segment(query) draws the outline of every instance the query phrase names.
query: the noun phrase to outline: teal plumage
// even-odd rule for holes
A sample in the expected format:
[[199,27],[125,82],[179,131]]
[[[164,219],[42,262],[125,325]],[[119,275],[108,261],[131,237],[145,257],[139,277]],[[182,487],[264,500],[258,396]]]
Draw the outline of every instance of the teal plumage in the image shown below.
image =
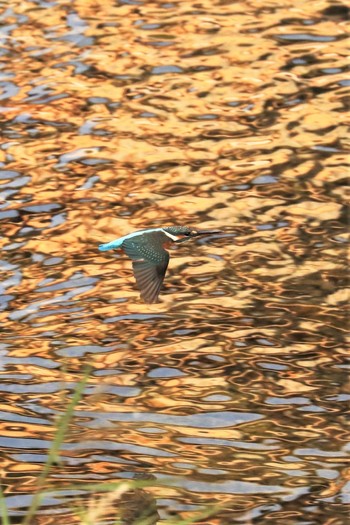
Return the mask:
[[169,261],[169,254],[163,247],[170,242],[181,242],[187,238],[208,234],[219,233],[217,230],[213,231],[200,231],[184,226],[170,226],[170,227],[147,229],[135,232],[114,240],[108,243],[99,245],[99,251],[105,251],[113,249],[122,249],[132,261],[133,269],[137,284],[141,292],[141,296],[146,303],[153,303],[158,302],[158,298],[168,265]]

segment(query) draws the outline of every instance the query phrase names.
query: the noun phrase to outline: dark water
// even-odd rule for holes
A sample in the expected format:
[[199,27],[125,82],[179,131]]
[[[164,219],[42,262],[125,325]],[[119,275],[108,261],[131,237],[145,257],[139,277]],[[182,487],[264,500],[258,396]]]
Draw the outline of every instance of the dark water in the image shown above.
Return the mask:
[[[155,522],[166,523],[171,517],[194,519],[202,509],[218,506],[211,517],[197,519],[201,524],[348,524],[348,487],[346,415],[349,398],[346,335],[347,280],[346,143],[345,115],[348,79],[344,36],[348,9],[342,2],[218,1],[214,2],[70,1],[1,1],[1,74],[0,225],[1,229],[0,350],[0,431],[2,485],[14,524],[19,522],[31,500],[51,442],[56,418],[64,412],[87,363],[93,369],[62,448],[61,462],[52,468],[46,487],[53,490],[43,501],[37,523],[80,524],[79,506],[87,507],[96,490],[81,489],[79,484],[118,481],[141,475],[155,480],[155,486],[106,503],[105,516],[94,517],[96,523],[132,522],[132,506],[154,509]],[[118,253],[99,253],[96,245],[138,229],[181,223],[223,230],[222,234],[180,245],[173,250],[160,305],[142,304],[131,274],[131,263]]]

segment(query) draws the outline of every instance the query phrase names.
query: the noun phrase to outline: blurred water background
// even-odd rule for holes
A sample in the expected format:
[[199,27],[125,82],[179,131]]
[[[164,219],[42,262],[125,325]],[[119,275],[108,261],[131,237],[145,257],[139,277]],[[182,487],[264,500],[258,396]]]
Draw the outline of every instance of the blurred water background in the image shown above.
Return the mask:
[[[92,493],[78,485],[124,480],[139,475],[162,483],[138,493],[143,506],[155,505],[157,522],[197,517],[200,510],[219,505],[211,517],[196,520],[204,525],[257,524],[348,524],[348,486],[346,415],[349,398],[346,340],[347,219],[345,194],[347,173],[346,98],[349,83],[345,27],[350,9],[339,1],[215,0],[192,1],[92,0],[13,0],[0,2],[1,105],[0,192],[1,261],[0,316],[0,436],[2,485],[12,523],[20,523],[35,492],[59,414],[63,413],[87,363],[92,369],[84,395],[70,424],[58,463],[51,470],[46,487],[53,490],[43,501],[35,523],[69,525],[80,522],[77,506],[87,505]],[[121,253],[98,253],[97,245],[141,228],[175,224],[221,229],[223,233],[204,241],[200,239],[174,247],[160,305],[145,305],[140,301],[128,261]],[[121,518],[122,504],[108,507],[103,523],[110,524]]]

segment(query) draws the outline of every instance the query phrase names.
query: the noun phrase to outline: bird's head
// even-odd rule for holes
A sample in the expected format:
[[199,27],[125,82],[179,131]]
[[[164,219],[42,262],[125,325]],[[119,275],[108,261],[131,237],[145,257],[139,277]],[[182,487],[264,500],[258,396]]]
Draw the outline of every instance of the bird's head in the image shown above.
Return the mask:
[[174,242],[182,242],[190,238],[196,237],[202,235],[209,235],[221,233],[219,230],[201,230],[194,228],[186,226],[172,226],[163,229],[172,235],[180,237]]

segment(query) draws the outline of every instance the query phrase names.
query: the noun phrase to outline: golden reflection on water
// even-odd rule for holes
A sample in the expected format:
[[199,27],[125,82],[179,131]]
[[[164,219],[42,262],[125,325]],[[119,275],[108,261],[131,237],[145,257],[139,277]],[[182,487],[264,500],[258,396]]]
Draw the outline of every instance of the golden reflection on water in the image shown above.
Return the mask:
[[[86,491],[61,492],[80,482],[112,481],[142,475],[165,483],[123,496],[122,505],[110,504],[110,524],[122,514],[129,524],[133,505],[150,506],[155,520],[194,517],[200,508],[220,505],[220,509],[203,523],[322,523],[343,524],[347,520],[345,403],[349,400],[346,358],[346,190],[346,139],[344,121],[346,86],[345,22],[350,10],[341,2],[192,2],[93,1],[54,2],[1,2],[2,42],[0,185],[1,265],[0,319],[2,324],[0,406],[2,462],[2,483],[13,520],[27,509],[54,432],[53,421],[64,410],[86,362],[94,369],[62,451],[62,463],[54,466],[49,481],[54,493],[44,499],[38,523],[54,524],[53,508],[62,524],[80,522],[75,508],[89,497]],[[99,254],[97,245],[134,230],[168,224],[183,224],[223,230],[222,234],[174,247],[160,305],[144,305],[138,298],[129,262],[122,254]]]

